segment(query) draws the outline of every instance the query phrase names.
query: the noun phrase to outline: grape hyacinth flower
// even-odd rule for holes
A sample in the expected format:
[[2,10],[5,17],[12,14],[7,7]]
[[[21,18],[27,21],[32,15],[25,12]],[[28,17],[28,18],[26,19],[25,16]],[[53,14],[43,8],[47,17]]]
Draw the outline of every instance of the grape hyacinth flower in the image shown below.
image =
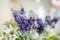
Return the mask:
[[55,20],[51,19],[51,17],[50,16],[46,16],[45,21],[47,24],[48,25],[52,26],[53,29],[55,26],[54,24],[56,24],[52,22]]
[[15,19],[15,20],[18,24],[22,31],[30,30],[30,26],[28,22],[28,20],[24,14],[25,13],[23,7],[20,11],[16,11],[16,10],[13,11],[13,15]]
[[35,21],[37,23],[39,27],[36,29],[39,31],[36,31],[40,34],[44,29],[43,23],[41,19],[37,18],[36,19],[33,17],[28,18],[26,17],[24,9],[22,7],[22,9],[18,11],[14,10],[13,13],[13,17],[14,15],[15,20],[18,24],[22,31],[24,32],[31,29],[31,25],[33,30],[34,29],[36,28],[35,24],[36,26]]
[[[44,30],[44,24],[42,19],[33,17],[34,16],[30,16],[28,19],[25,14],[26,14],[24,10],[24,8],[20,8],[22,9],[18,11],[17,10],[13,10],[13,15],[15,19],[15,20],[23,32],[30,30],[32,26],[32,29],[37,29],[37,31],[40,35]],[[46,24],[52,26],[52,28],[54,28],[56,23],[58,22],[58,18],[53,18],[52,20],[50,16],[46,16],[45,20]],[[30,12],[30,14],[31,14],[31,13]],[[35,25],[35,23],[36,23],[36,24]]]
[[59,21],[59,18],[56,17],[52,19],[51,18],[50,16],[46,16],[45,21],[48,25],[52,26],[52,28],[55,28],[55,24]]

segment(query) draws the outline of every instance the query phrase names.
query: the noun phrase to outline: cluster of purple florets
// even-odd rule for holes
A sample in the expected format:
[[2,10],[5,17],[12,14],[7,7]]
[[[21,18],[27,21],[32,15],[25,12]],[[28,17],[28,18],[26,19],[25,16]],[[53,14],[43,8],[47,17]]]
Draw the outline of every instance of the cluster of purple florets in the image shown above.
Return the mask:
[[[26,14],[24,10],[24,8],[20,9],[22,10],[16,11],[18,10],[13,10],[13,15],[15,19],[15,20],[18,24],[22,31],[24,32],[31,29],[32,28],[33,29],[37,29],[38,31],[36,32],[40,33],[44,30],[44,26],[45,27],[42,19],[38,18],[35,19],[34,17],[27,18],[25,15]],[[45,19],[45,23],[48,25],[52,26],[54,29],[55,25],[54,27],[55,23],[57,23],[58,19],[59,18],[55,18],[51,20],[50,21],[50,16],[46,16]],[[54,22],[54,26],[53,24]]]
[[46,16],[45,21],[46,23],[47,21],[47,25],[49,25],[53,28],[55,28],[55,25],[60,19],[59,17],[54,17],[52,20],[50,16]]

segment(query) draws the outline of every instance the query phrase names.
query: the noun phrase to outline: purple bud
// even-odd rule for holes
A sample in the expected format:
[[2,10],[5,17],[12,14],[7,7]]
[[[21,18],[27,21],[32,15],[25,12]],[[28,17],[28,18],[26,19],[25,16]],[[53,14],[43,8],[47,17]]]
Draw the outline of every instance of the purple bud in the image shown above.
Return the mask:
[[20,14],[24,14],[25,13],[24,8],[21,8],[20,12],[19,10]]

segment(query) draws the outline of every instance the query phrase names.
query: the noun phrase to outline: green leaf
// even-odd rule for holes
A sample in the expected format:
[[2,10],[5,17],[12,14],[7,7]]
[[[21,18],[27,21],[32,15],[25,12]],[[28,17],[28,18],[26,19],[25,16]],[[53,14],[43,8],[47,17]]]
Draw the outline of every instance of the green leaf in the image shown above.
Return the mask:
[[58,37],[54,36],[48,36],[47,35],[46,40],[59,40]]
[[21,40],[21,38],[16,38],[16,40]]
[[56,36],[52,36],[51,39],[55,40],[59,40]]
[[26,37],[21,37],[21,35],[18,39],[17,37],[16,40],[26,40]]

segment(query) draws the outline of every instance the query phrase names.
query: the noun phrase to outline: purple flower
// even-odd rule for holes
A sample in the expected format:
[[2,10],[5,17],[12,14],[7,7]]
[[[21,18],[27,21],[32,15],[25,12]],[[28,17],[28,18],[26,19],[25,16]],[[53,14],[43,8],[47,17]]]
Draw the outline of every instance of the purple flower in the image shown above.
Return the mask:
[[31,17],[28,19],[29,24],[31,25],[34,30],[35,27],[35,18]]
[[51,20],[52,24],[53,29],[54,28],[56,23],[59,21],[59,18],[55,18],[57,17],[54,18]]
[[42,25],[43,25],[42,19],[37,18],[37,24]]
[[24,15],[23,14],[25,13],[24,8],[21,8],[20,12],[19,10],[20,14]]
[[38,18],[37,21],[37,23],[39,27],[36,29],[39,31],[37,31],[40,35],[42,33],[44,29],[44,25],[41,19]]
[[52,18],[54,19],[50,21],[57,23],[59,19],[57,18]]
[[50,16],[46,16],[45,21],[48,25],[51,25],[51,17]]
[[23,31],[24,28],[26,30],[24,31],[29,30],[30,30],[30,26],[28,22],[28,19],[21,17],[23,18],[18,19],[20,20],[22,20],[18,23],[22,31]]
[[35,29],[35,25],[36,25],[35,23],[36,21],[39,27],[37,29],[38,31],[36,32],[40,33],[43,32],[44,28],[44,25],[41,19],[37,18],[36,20],[34,17],[30,17],[29,19],[26,17],[24,13],[25,13],[24,9],[22,7],[22,9],[18,11],[14,10],[13,13],[13,17],[14,15],[15,20],[23,32],[24,32],[31,29],[31,25],[33,29]]
[[46,16],[45,21],[47,24],[48,25],[49,25],[53,28],[55,28],[55,24],[59,21],[59,18],[55,17],[54,17],[52,20],[50,16]]
[[37,32],[40,34],[44,31],[44,26],[41,25],[41,26],[37,28]]
[[28,20],[24,14],[25,13],[23,8],[19,11],[13,10],[13,15],[15,19],[15,21],[16,21],[23,32],[29,30],[30,30],[30,26],[28,22]]
[[46,16],[45,21],[47,24],[48,25],[53,26],[51,27],[55,27],[52,25],[52,20],[50,16]]

